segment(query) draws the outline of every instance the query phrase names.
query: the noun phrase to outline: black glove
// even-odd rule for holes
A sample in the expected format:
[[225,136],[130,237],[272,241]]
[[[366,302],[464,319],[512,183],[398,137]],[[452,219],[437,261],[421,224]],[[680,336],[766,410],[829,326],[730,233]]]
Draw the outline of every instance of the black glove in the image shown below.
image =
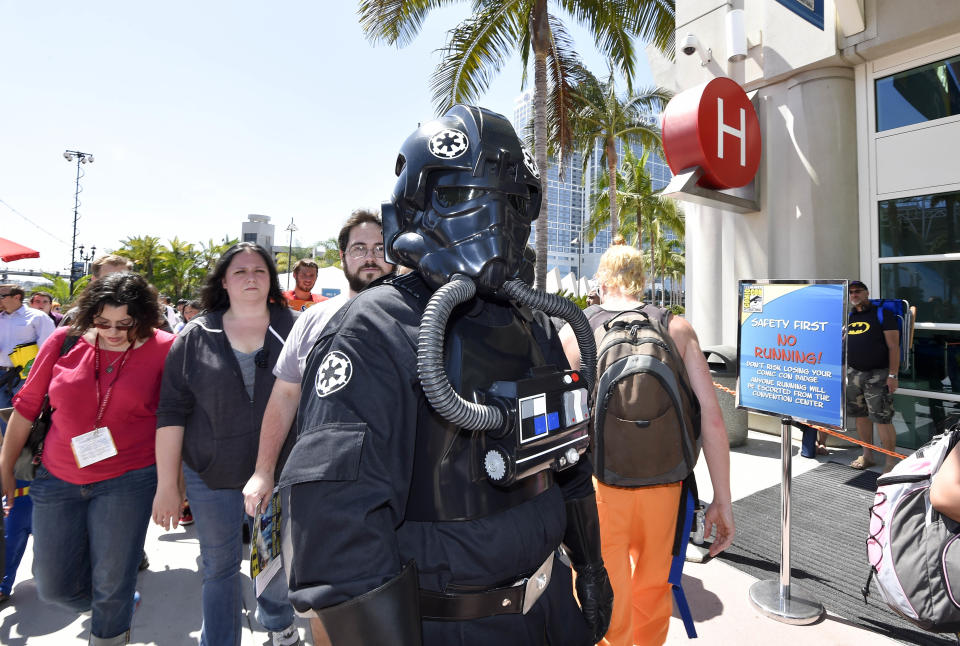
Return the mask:
[[597,513],[595,494],[566,502],[567,524],[564,541],[574,569],[577,573],[576,590],[584,617],[592,631],[594,643],[598,642],[606,633],[611,619],[614,594],[602,559],[600,541],[599,521]]
[[590,627],[593,635],[593,643],[599,642],[606,633],[611,620],[613,601],[613,591],[605,568],[602,563],[598,566],[584,566],[577,568],[576,587],[577,595],[580,602],[582,614]]

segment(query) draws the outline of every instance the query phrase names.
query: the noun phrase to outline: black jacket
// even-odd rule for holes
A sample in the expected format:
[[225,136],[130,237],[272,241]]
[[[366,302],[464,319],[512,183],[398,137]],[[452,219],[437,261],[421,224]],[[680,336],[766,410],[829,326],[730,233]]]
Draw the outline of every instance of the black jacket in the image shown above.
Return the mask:
[[[261,423],[274,381],[272,369],[294,321],[294,314],[287,307],[271,306],[269,327],[265,336],[262,353],[257,362],[253,401],[248,396],[237,360],[223,330],[223,311],[209,312],[196,317],[178,335],[166,360],[157,415],[157,427],[184,426],[183,460],[212,489],[241,489],[255,469]],[[282,450],[276,472],[277,478],[295,438],[291,432]]]

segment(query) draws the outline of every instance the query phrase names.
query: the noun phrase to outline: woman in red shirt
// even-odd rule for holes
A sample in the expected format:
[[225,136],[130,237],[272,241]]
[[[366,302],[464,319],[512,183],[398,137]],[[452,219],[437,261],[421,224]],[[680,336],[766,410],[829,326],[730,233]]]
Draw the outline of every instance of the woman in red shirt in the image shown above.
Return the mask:
[[[156,411],[164,362],[175,336],[155,329],[161,319],[156,290],[139,275],[125,272],[112,274],[91,284],[80,297],[72,327],[58,329],[41,348],[25,385],[13,402],[14,409],[0,454],[0,474],[7,513],[14,503],[14,465],[47,392],[54,414],[30,493],[33,499],[34,573],[40,598],[80,611],[92,610],[90,644],[126,644],[133,612],[136,577],[156,486],[155,445]],[[60,356],[67,335],[79,337],[66,354]]]

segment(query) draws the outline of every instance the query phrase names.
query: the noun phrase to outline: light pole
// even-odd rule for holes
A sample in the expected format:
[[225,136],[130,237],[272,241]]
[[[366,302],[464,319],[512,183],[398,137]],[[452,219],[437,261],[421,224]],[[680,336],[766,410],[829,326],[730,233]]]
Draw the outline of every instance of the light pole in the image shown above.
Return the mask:
[[67,150],[62,154],[68,162],[72,162],[76,157],[77,163],[74,215],[73,220],[73,229],[71,253],[69,294],[72,298],[74,285],[77,279],[76,271],[74,266],[77,248],[76,241],[79,201],[79,194],[81,191],[79,182],[83,174],[81,170],[81,164],[94,163],[94,155],[78,151]]
[[294,223],[293,218],[291,218],[291,223],[284,229],[290,232],[288,247],[288,268],[286,286],[288,292],[289,290],[290,276],[292,272],[292,241],[293,233],[298,229]]
[[88,266],[88,263],[94,259],[96,250],[96,246],[91,246],[88,254],[84,254],[84,245],[79,245],[79,259],[83,264],[83,275],[90,273]]

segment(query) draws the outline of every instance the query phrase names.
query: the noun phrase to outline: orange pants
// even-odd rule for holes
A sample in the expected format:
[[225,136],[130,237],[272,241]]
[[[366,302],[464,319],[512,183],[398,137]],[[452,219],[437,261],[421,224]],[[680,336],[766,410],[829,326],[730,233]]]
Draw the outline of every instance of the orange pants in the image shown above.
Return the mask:
[[615,596],[611,624],[601,644],[607,646],[662,645],[666,640],[672,608],[671,587],[668,580],[672,557],[672,549],[681,491],[681,483],[633,489],[608,486],[594,479],[599,517],[603,558]]

